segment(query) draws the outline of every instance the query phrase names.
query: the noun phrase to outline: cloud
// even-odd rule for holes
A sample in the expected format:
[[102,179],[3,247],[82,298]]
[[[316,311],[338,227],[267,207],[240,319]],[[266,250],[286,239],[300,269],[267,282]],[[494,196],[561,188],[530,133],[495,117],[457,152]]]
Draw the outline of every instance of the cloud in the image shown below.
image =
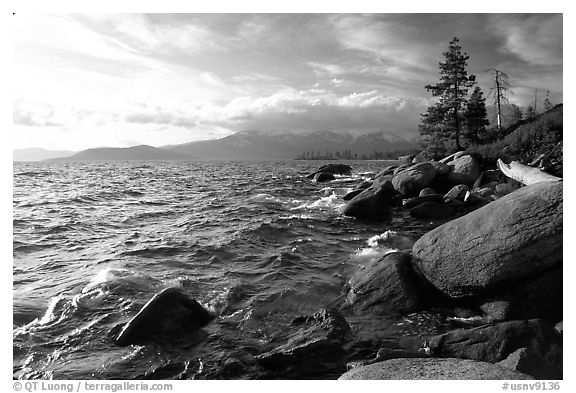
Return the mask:
[[53,107],[45,104],[31,103],[24,104],[20,103],[15,103],[13,110],[13,123],[16,125],[30,126],[49,127],[60,126],[63,124],[55,119],[55,111]]
[[506,51],[529,63],[541,65],[562,66],[563,38],[562,32],[563,18],[562,14],[515,15],[495,15],[490,22],[491,26],[503,37],[504,41],[501,50]]
[[185,115],[181,113],[171,113],[162,108],[157,108],[151,112],[142,112],[130,114],[126,116],[125,120],[129,123],[151,124],[166,125],[171,125],[181,127],[193,128],[197,126],[196,122]]

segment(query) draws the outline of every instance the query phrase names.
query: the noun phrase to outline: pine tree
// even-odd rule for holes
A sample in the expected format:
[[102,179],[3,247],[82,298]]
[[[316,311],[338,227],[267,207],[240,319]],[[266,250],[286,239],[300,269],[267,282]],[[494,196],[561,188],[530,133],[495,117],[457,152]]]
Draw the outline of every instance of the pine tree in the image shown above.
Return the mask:
[[531,120],[535,118],[536,117],[536,113],[535,108],[531,105],[527,107],[526,112],[526,118],[527,120]]
[[482,90],[477,86],[476,86],[466,106],[464,116],[466,123],[466,133],[465,135],[468,140],[474,144],[478,144],[480,140],[480,136],[486,131],[486,127],[489,123],[487,116],[487,112]]
[[446,153],[446,149],[444,141],[448,139],[449,133],[444,127],[446,123],[444,119],[445,113],[437,106],[434,106],[427,108],[427,113],[422,115],[422,121],[419,127],[421,137],[420,141],[423,148],[429,157],[436,159],[443,157]]
[[550,92],[548,89],[544,102],[543,103],[545,112],[551,110],[553,107],[552,103],[550,102],[549,97]]
[[[434,97],[440,97],[439,102],[435,105],[436,109],[441,115],[436,117],[443,123],[440,127],[443,133],[449,133],[449,139],[454,141],[457,149],[461,149],[460,139],[462,126],[461,116],[460,112],[467,99],[468,89],[474,85],[475,81],[475,75],[468,75],[466,68],[469,57],[464,51],[464,54],[456,36],[449,44],[449,51],[442,53],[445,57],[445,61],[439,63],[440,75],[440,82],[433,85],[429,85],[425,86],[426,90],[431,91]],[[432,128],[428,128],[428,132],[433,132]]]
[[514,104],[511,104],[511,113],[509,117],[509,120],[510,124],[514,124],[522,120],[523,120],[523,113],[521,109],[518,105]]

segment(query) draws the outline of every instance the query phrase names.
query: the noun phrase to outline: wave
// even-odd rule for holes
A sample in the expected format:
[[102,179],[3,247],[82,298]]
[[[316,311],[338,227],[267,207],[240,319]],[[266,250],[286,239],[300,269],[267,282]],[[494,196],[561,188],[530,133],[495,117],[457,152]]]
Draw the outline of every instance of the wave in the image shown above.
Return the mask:
[[324,210],[328,209],[337,210],[343,206],[344,206],[344,201],[341,200],[337,194],[333,192],[333,193],[328,196],[322,197],[317,200],[312,202],[304,203],[296,207],[290,209],[291,211],[304,210],[312,210],[319,209]]
[[351,258],[355,263],[365,264],[377,260],[390,253],[394,252],[411,250],[415,240],[408,236],[400,234],[396,231],[388,230],[381,234],[370,237],[366,242],[368,247],[361,248],[357,250],[352,254]]

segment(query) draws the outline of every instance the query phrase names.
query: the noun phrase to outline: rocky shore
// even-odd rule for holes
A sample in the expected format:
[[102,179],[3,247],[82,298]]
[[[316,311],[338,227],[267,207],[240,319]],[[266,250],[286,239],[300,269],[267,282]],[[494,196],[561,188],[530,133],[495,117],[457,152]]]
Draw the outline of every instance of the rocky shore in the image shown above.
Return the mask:
[[404,348],[374,348],[375,358],[348,363],[348,370],[339,379],[562,379],[562,281],[563,183],[561,179],[516,162],[498,164],[498,168],[481,170],[478,160],[467,152],[459,152],[438,162],[407,158],[400,166],[386,168],[376,175],[372,184],[362,184],[348,196],[343,214],[363,220],[378,220],[394,213],[393,209],[408,209],[414,218],[437,221],[439,225],[415,241],[411,250],[391,252],[363,268],[351,277],[345,304],[359,313],[379,313],[383,315],[403,315],[422,309],[441,309],[452,318],[458,328],[441,335],[427,337],[418,345],[411,343]]
[[[342,214],[360,220],[374,221],[385,220],[400,209],[407,209],[412,217],[433,222],[438,225],[418,239],[400,239],[397,248],[362,267],[350,276],[341,301],[311,315],[300,316],[291,321],[289,338],[274,349],[254,356],[257,365],[268,372],[269,378],[304,378],[326,372],[343,379],[562,379],[563,179],[552,177],[516,162],[498,164],[498,168],[482,169],[474,156],[465,152],[459,152],[439,161],[429,161],[419,157],[405,157],[401,165],[384,168],[369,182],[363,181],[346,197]],[[170,339],[181,332],[183,325],[189,330],[210,323],[212,318],[199,304],[176,291],[170,290],[153,298],[134,319],[110,331],[110,339],[119,345],[158,339]],[[451,322],[451,329],[442,334],[407,338],[394,343],[374,342],[368,347],[357,340],[343,314],[351,313],[399,317],[422,310],[440,310]],[[343,164],[328,164],[307,177],[315,182],[330,182],[337,176],[351,174],[352,168]],[[142,321],[155,327],[149,338],[140,326]],[[517,179],[528,179],[524,185]]]

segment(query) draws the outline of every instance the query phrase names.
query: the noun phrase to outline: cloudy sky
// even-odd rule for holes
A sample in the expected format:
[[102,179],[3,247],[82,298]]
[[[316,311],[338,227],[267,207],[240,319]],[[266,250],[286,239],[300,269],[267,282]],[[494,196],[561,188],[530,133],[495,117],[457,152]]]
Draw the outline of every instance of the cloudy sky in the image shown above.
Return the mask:
[[408,137],[415,136],[421,114],[432,101],[424,85],[438,81],[438,64],[452,37],[459,37],[464,51],[470,56],[468,71],[478,76],[479,84],[486,94],[490,91],[490,79],[485,70],[496,67],[509,74],[514,94],[510,99],[521,106],[529,105],[537,88],[541,103],[548,89],[553,104],[563,101],[562,81],[563,19],[561,14],[46,14],[18,13],[13,16],[14,148],[36,147],[76,150],[100,146],[162,145],[217,138],[242,130],[296,131],[343,130],[362,132],[383,129]]

